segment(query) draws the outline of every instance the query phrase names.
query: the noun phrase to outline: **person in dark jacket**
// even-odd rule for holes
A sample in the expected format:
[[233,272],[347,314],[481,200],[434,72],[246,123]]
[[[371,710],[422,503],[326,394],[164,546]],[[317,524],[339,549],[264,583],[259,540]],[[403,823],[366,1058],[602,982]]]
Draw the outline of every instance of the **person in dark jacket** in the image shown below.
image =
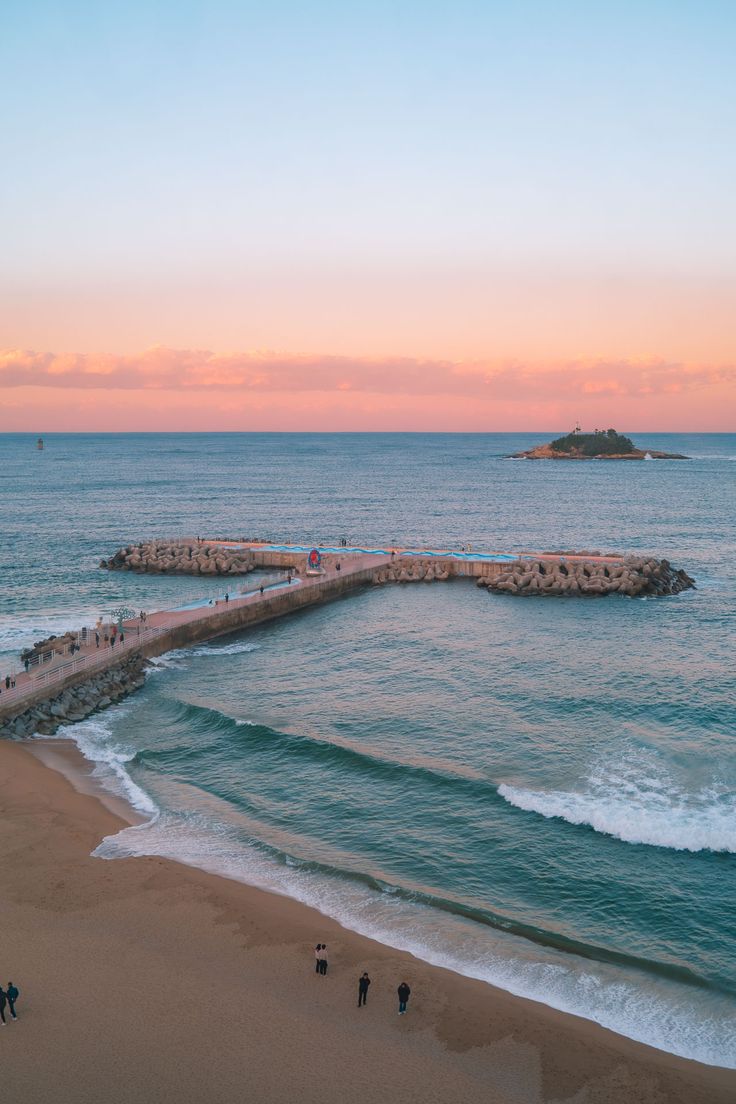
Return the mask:
[[365,971],[359,979],[358,1002],[358,1007],[366,1004],[368,989],[371,983],[369,976]]
[[4,1026],[6,1024],[5,1013],[5,1009],[7,1001],[6,994],[0,986],[0,1026]]
[[13,1020],[17,1019],[15,1008],[15,1002],[17,1001],[19,994],[19,990],[14,985],[12,981],[10,981],[5,995],[8,1003],[10,1014]]
[[399,1006],[399,1014],[405,1014],[409,997],[411,992],[410,988],[404,980],[398,988]]

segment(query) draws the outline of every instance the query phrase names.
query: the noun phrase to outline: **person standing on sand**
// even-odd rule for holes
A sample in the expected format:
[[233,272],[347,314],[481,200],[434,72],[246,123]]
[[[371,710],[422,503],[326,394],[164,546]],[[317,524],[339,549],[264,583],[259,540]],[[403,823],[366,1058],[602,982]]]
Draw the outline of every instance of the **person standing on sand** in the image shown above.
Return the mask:
[[260,592],[261,597],[264,593],[264,586],[262,585],[261,584],[259,588]]
[[322,943],[318,943],[315,948],[315,972],[319,974],[320,972],[320,960],[322,947]]
[[398,988],[399,1006],[399,1014],[401,1015],[406,1013],[408,1000],[411,992],[410,988],[406,982],[402,982]]
[[95,637],[96,647],[99,648],[100,644],[100,635],[98,631],[95,631]]
[[6,996],[11,1016],[13,1020],[18,1020],[15,1011],[15,1003],[19,996],[19,990],[14,985],[12,981],[9,981],[6,993]]
[[358,1007],[366,1004],[368,988],[371,983],[368,973],[366,972],[359,978],[358,1001]]
[[322,944],[319,961],[319,971],[322,976],[326,976],[328,967],[328,960],[327,945]]

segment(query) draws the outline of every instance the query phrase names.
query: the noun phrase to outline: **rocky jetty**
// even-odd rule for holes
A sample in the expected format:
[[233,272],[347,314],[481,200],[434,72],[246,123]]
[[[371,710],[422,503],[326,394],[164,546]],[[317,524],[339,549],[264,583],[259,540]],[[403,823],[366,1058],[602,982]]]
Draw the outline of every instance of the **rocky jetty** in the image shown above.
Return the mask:
[[99,566],[104,569],[115,570],[124,570],[142,573],[156,573],[198,575],[243,575],[254,569],[254,556],[252,551],[239,547],[229,547],[208,542],[188,541],[156,540],[120,548],[108,559],[101,560]]
[[51,653],[63,654],[71,646],[77,644],[79,634],[73,631],[69,631],[62,635],[51,635],[43,640],[34,643],[32,647],[24,649],[20,654],[21,661],[33,661],[45,657],[49,658]]
[[390,582],[416,582],[420,581],[429,582],[447,580],[450,576],[450,571],[446,565],[437,561],[417,559],[408,560],[402,559],[393,562],[377,571],[375,578],[376,584],[380,585]]
[[140,687],[144,683],[146,660],[137,652],[115,666],[99,672],[82,683],[69,687],[56,696],[29,708],[0,726],[0,736],[7,738],[23,738],[34,734],[53,735],[60,726],[81,721],[97,710],[105,708]]
[[671,595],[695,586],[694,580],[683,570],[675,570],[666,559],[660,560],[650,557],[626,556],[619,563],[579,559],[539,560],[519,558],[498,574],[478,579],[477,585],[492,591],[517,595],[578,596],[591,596],[600,597],[612,594],[621,594],[629,597]]
[[613,429],[585,434],[575,432],[529,450],[512,454],[512,459],[577,460],[644,460],[651,459],[686,460],[690,458],[681,454],[673,454],[651,449],[637,448],[629,437],[620,434]]

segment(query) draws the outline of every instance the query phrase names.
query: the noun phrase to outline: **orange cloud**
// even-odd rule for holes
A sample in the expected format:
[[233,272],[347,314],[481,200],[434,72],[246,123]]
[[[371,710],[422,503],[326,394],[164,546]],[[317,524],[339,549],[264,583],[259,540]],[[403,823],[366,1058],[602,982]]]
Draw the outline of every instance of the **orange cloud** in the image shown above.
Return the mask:
[[221,354],[203,350],[182,350],[156,346],[138,355],[41,353],[25,350],[0,350],[0,381],[4,387],[39,387],[141,390],[344,391],[403,394],[506,395],[510,389],[532,389],[536,395],[553,396],[562,388],[569,395],[647,395],[687,391],[736,382],[736,367],[700,367],[660,362],[611,361],[571,362],[548,366],[394,358],[377,359],[337,356],[304,356],[266,352]]
[[[0,406],[7,428],[45,427],[101,428],[101,419],[112,428],[145,428],[466,429],[547,428],[572,424],[579,418],[589,423],[649,428],[730,428],[720,424],[736,406],[736,366],[685,365],[663,361],[599,360],[532,364],[390,357],[308,356],[269,351],[227,353],[157,346],[138,355],[77,354],[8,350],[0,352]],[[109,415],[110,393],[115,393],[116,416]],[[45,410],[52,421],[38,418]]]

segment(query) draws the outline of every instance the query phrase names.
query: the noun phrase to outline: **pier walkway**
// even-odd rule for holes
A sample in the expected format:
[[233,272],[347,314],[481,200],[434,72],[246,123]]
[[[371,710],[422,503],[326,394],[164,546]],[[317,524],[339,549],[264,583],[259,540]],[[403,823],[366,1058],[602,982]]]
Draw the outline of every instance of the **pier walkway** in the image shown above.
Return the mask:
[[[0,682],[0,723],[14,717],[27,708],[48,699],[102,671],[118,666],[127,657],[139,652],[147,658],[245,628],[320,602],[328,601],[357,588],[374,582],[380,569],[391,563],[420,559],[442,565],[450,575],[482,578],[503,570],[505,566],[517,559],[587,561],[617,564],[623,557],[590,554],[516,553],[476,551],[467,546],[459,550],[395,547],[375,548],[346,545],[306,545],[207,540],[197,540],[198,546],[249,551],[257,568],[281,572],[279,579],[237,591],[235,577],[222,576],[222,592],[217,598],[203,598],[169,610],[158,611],[122,622],[123,633],[113,645],[102,638],[97,647],[94,627],[88,627],[84,637],[79,631],[73,654],[55,654],[46,662],[13,673],[11,687],[5,686],[5,671]],[[307,557],[313,546],[321,553],[322,573],[306,575]]]
[[374,570],[390,561],[390,553],[370,552],[347,554],[349,550],[340,548],[339,569],[334,562],[328,562],[322,575],[304,575],[302,565],[289,584],[284,567],[284,577],[242,591],[234,589],[235,579],[222,578],[222,594],[215,598],[204,598],[175,609],[152,612],[142,621],[139,617],[123,621],[123,640],[112,645],[101,640],[97,648],[94,628],[87,628],[87,641],[72,655],[61,653],[39,667],[13,672],[14,687],[6,688],[3,675],[0,693],[0,722],[16,715],[30,704],[51,697],[67,686],[77,684],[93,674],[117,665],[127,656],[139,652],[149,658],[177,647],[199,642],[283,615],[308,605],[328,600],[373,581]]

